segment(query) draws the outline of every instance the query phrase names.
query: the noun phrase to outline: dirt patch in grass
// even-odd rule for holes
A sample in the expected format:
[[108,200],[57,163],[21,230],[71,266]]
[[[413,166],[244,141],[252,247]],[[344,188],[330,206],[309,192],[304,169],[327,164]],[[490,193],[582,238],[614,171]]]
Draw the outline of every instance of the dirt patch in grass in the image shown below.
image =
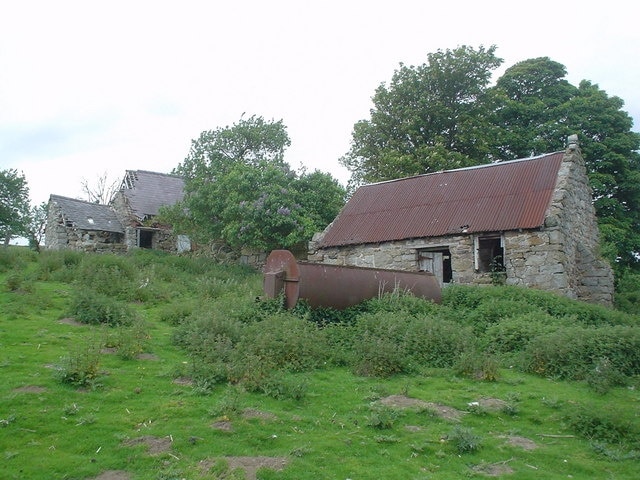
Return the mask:
[[123,471],[117,471],[106,471],[99,475],[87,480],[129,480],[133,477],[127,472]]
[[506,437],[502,437],[507,439],[507,445],[518,447],[528,451],[534,450],[539,446],[535,442],[527,438],[519,436],[508,436]]
[[215,421],[211,426],[212,428],[223,431],[229,432],[233,431],[232,423],[229,421]]
[[167,437],[144,436],[122,442],[126,446],[134,446],[142,444],[146,446],[147,450],[150,455],[156,455],[167,451],[171,449],[171,445],[172,443],[171,438]]
[[476,473],[491,477],[498,477],[500,476],[514,473],[514,470],[505,463],[507,462],[497,462],[499,463],[486,464],[482,464],[472,467],[472,470]]
[[87,326],[87,325],[72,318],[64,318],[58,321],[58,323],[68,325],[80,327],[78,326]]
[[476,403],[481,407],[486,410],[491,411],[500,411],[504,409],[508,404],[503,400],[495,398],[480,398]]
[[377,402],[383,405],[394,408],[423,408],[431,410],[439,417],[449,420],[458,421],[466,412],[461,411],[449,406],[428,402],[422,400],[409,397],[402,395],[392,395],[387,397],[382,398]]
[[277,418],[273,413],[265,412],[256,409],[250,408],[245,408],[242,413],[242,417],[246,419],[253,419],[274,420]]
[[19,387],[14,389],[13,391],[17,393],[36,393],[34,394],[44,393],[48,390],[44,387],[32,385],[28,385],[28,386]]
[[160,358],[157,355],[149,353],[142,353],[138,355],[137,356],[136,358],[140,360],[147,360],[156,361]]
[[[256,480],[256,476],[258,469],[263,468],[279,471],[285,468],[289,461],[287,457],[268,457],[258,456],[256,457],[222,457],[220,460],[226,461],[228,465],[228,470],[232,471],[236,469],[241,469],[245,471],[246,476],[246,480]],[[206,471],[210,470],[215,464],[218,459],[214,459],[201,462],[201,468]]]
[[191,378],[187,377],[178,377],[173,380],[173,383],[182,386],[191,386],[193,385],[193,381]]

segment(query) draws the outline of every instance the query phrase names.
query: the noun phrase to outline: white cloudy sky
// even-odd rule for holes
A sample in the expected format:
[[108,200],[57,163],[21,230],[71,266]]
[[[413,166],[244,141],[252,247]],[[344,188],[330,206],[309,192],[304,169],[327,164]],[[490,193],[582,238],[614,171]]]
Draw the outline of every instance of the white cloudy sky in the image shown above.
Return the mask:
[[346,183],[348,172],[339,166],[338,159],[348,150],[352,126],[357,120],[367,118],[375,88],[390,78],[400,62],[411,65],[425,64],[427,53],[463,45],[497,45],[497,55],[505,60],[504,68],[530,58],[546,56],[566,66],[571,84],[586,78],[625,101],[625,108],[634,118],[636,132],[640,126],[640,52],[639,3],[626,1],[512,1],[342,0],[308,1],[300,0],[174,1],[6,0],[0,9],[0,169],[14,168],[25,173],[34,205],[47,200],[50,193],[79,198],[81,179],[94,180],[105,172],[115,181],[129,168],[168,172],[186,157],[191,142],[202,131],[234,124],[243,113],[283,121],[293,142],[285,159],[295,167],[324,170]]

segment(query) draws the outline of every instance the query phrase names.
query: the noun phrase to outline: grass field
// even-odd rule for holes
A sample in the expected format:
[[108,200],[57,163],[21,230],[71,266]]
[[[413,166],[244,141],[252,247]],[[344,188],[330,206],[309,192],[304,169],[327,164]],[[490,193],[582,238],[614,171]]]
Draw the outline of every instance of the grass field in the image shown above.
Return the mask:
[[[184,259],[145,253],[123,258],[45,252],[39,255],[21,249],[0,255],[0,479],[74,479],[131,480],[154,479],[408,479],[506,478],[529,479],[640,479],[640,396],[636,360],[627,354],[629,370],[623,372],[612,352],[613,369],[601,358],[586,367],[584,376],[569,380],[564,373],[533,375],[523,365],[520,354],[537,339],[552,338],[565,330],[582,335],[611,321],[607,335],[623,332],[618,344],[638,329],[637,317],[604,313],[545,296],[546,313],[538,313],[539,306],[516,307],[512,298],[482,303],[489,291],[446,299],[443,306],[418,307],[445,324],[455,317],[474,330],[456,329],[472,337],[473,351],[491,352],[495,364],[468,372],[454,354],[449,366],[435,366],[434,360],[398,360],[380,339],[367,349],[352,338],[370,341],[375,328],[344,327],[334,317],[331,324],[317,329],[313,313],[300,313],[301,317],[268,309],[254,299],[261,294],[261,276],[246,269],[213,265],[203,259]],[[522,325],[545,325],[525,340],[513,334],[507,340],[522,342],[520,351],[484,341],[482,334],[504,338],[526,313]],[[409,313],[399,301],[397,311],[378,305],[367,322]],[[279,325],[307,342],[294,343],[277,329]],[[551,312],[573,308],[557,323],[550,321]],[[286,352],[274,361],[262,349]],[[295,330],[300,322],[314,325],[314,329]],[[480,303],[461,311],[464,300]],[[313,344],[325,350],[319,362]],[[401,338],[416,341],[408,329]],[[489,314],[497,319],[485,326]]]

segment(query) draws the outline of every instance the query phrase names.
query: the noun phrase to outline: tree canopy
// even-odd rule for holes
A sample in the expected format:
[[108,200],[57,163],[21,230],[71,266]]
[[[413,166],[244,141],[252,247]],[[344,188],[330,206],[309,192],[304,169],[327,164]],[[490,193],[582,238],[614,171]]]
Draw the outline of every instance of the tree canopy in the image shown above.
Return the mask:
[[14,169],[0,170],[0,235],[6,247],[12,238],[27,234],[30,220],[29,187],[23,174]]
[[576,87],[565,79],[567,72],[564,66],[546,57],[525,60],[506,69],[493,86],[489,85],[492,73],[503,61],[495,56],[496,46],[475,48],[463,46],[427,55],[427,63],[417,67],[400,66],[394,73],[389,85],[381,84],[375,92],[369,119],[357,122],[353,127],[351,148],[340,161],[351,171],[351,186],[441,170],[525,157],[562,150],[568,135],[578,133],[594,194],[594,201],[605,245],[604,252],[615,265],[640,268],[637,255],[640,248],[640,134],[632,131],[632,118],[623,110],[624,102],[618,97],[610,97],[594,83],[584,80]]
[[260,249],[289,248],[310,239],[313,233],[324,228],[335,216],[344,203],[345,190],[331,175],[317,171],[309,174],[305,172],[298,174],[284,161],[284,151],[291,143],[282,121],[266,121],[261,117],[253,116],[226,127],[202,132],[199,138],[193,141],[188,157],[174,171],[185,178],[185,196],[183,202],[163,212],[177,230],[191,235],[197,240],[207,242],[220,240],[233,247],[246,247]]

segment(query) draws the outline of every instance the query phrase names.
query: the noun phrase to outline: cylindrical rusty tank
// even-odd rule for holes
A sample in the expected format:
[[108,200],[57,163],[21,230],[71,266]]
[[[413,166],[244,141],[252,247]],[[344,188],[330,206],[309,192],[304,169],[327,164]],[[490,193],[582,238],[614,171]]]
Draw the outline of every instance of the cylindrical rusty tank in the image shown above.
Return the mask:
[[274,298],[284,292],[287,308],[293,308],[299,299],[303,299],[312,307],[328,307],[336,309],[343,309],[379,295],[397,290],[409,292],[415,296],[424,298],[439,303],[441,298],[441,289],[435,275],[425,272],[412,272],[348,266],[341,266],[301,262],[297,262],[292,253],[287,250],[273,250],[267,259],[264,269],[264,292],[269,298]]

